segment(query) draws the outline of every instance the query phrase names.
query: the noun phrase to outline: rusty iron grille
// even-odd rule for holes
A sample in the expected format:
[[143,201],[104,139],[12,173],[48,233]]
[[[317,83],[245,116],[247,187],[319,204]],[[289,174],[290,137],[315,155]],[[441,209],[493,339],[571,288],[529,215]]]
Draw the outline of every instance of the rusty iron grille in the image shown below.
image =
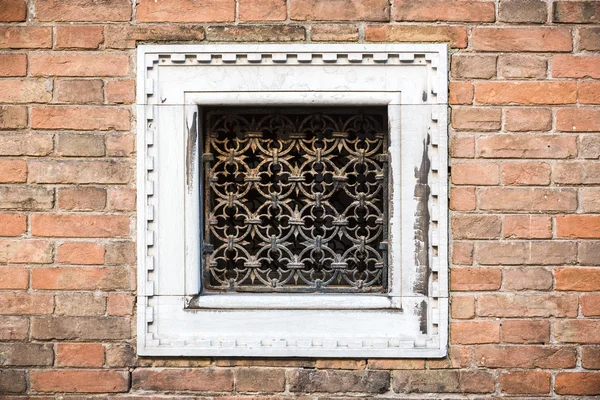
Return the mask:
[[243,108],[223,107],[202,109],[204,142],[203,147],[204,203],[203,286],[208,291],[263,292],[382,292],[387,288],[388,156],[387,110],[383,108]]

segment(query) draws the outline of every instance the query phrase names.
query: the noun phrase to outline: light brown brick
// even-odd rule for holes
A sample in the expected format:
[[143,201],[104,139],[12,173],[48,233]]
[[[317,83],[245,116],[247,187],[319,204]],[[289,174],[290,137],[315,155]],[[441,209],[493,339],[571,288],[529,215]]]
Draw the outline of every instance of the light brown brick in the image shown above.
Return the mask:
[[499,21],[513,23],[545,23],[547,20],[547,5],[546,1],[540,0],[501,0],[499,4],[498,17],[499,15]]
[[136,15],[137,22],[229,22],[234,20],[235,10],[235,0],[211,0],[199,2],[192,0],[163,0],[159,1],[149,0],[141,0],[137,2]]
[[547,185],[550,183],[551,167],[548,163],[542,162],[506,162],[502,164],[502,182],[506,185]]
[[53,248],[51,244],[45,241],[12,239],[2,239],[0,242],[0,263],[10,263],[43,264],[52,262]]
[[135,150],[135,135],[130,134],[109,133],[106,138],[106,151],[108,156],[115,157],[128,157],[134,154]]
[[238,5],[239,21],[284,21],[287,17],[287,6],[286,1],[282,0],[240,0]]
[[108,81],[105,86],[106,94],[106,99],[109,103],[122,104],[132,104],[135,100],[135,81],[131,80],[114,80],[112,81]]
[[283,392],[285,389],[285,371],[281,369],[269,368],[238,368],[235,372],[236,391],[241,392],[265,392],[269,393],[278,392]]
[[132,388],[140,390],[183,390],[206,391],[232,391],[234,379],[232,370],[228,369],[215,369],[211,368],[199,369],[150,369],[138,368],[133,371],[132,376]]
[[490,239],[499,238],[501,234],[501,221],[498,216],[486,215],[453,215],[451,219],[451,226],[453,239]]
[[355,0],[344,0],[337,4],[315,0],[291,0],[289,6],[290,19],[295,20],[311,20],[320,21],[324,20],[355,21],[385,21],[389,20],[389,5],[387,1],[381,0],[367,0],[363,1]]
[[393,18],[397,21],[449,21],[456,22],[460,21],[475,22],[493,22],[495,19],[495,8],[493,3],[477,1],[455,1],[433,0],[416,1],[406,0],[394,0],[394,9]]
[[505,241],[503,242],[483,242],[475,244],[475,258],[480,264],[487,265],[557,265],[574,263],[577,249],[576,243],[561,241],[554,241],[517,242]]
[[372,42],[449,42],[452,48],[465,48],[467,45],[467,33],[466,28],[455,26],[441,26],[433,25],[425,26],[421,25],[417,26],[405,25],[367,25],[365,29],[365,37],[367,41]]
[[500,288],[502,279],[502,274],[500,269],[492,268],[452,268],[450,272],[450,286],[451,290],[460,291],[486,291],[497,290]]
[[569,343],[600,343],[600,320],[596,319],[570,319],[566,320],[556,320],[554,323],[554,334],[555,338],[558,342]]
[[486,108],[453,107],[452,112],[452,127],[458,130],[481,131],[498,131],[501,127],[502,109]]
[[27,164],[25,160],[13,159],[0,159],[0,183],[21,183],[27,181]]
[[582,205],[584,212],[589,213],[600,213],[600,188],[585,188],[580,190],[581,195],[581,199]]
[[70,134],[66,133],[57,135],[56,153],[62,156],[77,157],[99,157],[105,155],[105,145],[104,136],[99,134]]
[[540,215],[508,215],[504,217],[504,237],[514,239],[548,239],[552,237],[552,222],[550,216]]
[[552,288],[553,282],[553,276],[552,272],[544,268],[527,266],[527,267],[508,268],[503,271],[503,278],[504,280],[503,289],[509,291],[532,290],[548,290]]
[[517,132],[526,131],[549,131],[552,127],[552,114],[550,109],[538,108],[510,108],[505,110],[505,130]]
[[474,51],[498,51],[515,52],[520,51],[543,52],[563,52],[572,50],[571,29],[548,27],[522,28],[477,27],[472,30],[472,39]]
[[497,185],[499,182],[500,168],[498,164],[493,162],[457,162],[452,164],[451,176],[452,182],[457,185]]
[[65,103],[83,104],[94,103],[102,103],[104,99],[103,92],[103,84],[101,80],[96,79],[87,80],[78,79],[74,80],[58,80],[56,89],[58,102]]
[[111,77],[126,76],[130,71],[130,60],[128,55],[123,54],[105,53],[105,54],[65,52],[58,52],[50,54],[33,54],[29,56],[29,64],[30,74],[34,76],[46,76],[103,77],[101,76]]
[[56,49],[98,49],[104,40],[104,27],[100,26],[56,26]]
[[101,210],[105,208],[106,204],[106,190],[102,188],[86,187],[76,187],[74,188],[67,187],[58,189],[58,209],[75,210],[81,211],[86,210]]
[[0,314],[19,315],[32,315],[51,314],[54,307],[54,299],[52,293],[32,292],[34,293],[20,292],[0,292]]
[[9,133],[5,134],[0,134],[0,155],[5,156],[20,156],[24,155],[31,156],[44,156],[49,154],[53,148],[53,141],[51,135],[43,134],[19,133]]
[[506,134],[501,135],[483,136],[478,137],[477,146],[479,156],[485,158],[567,158],[574,157],[577,153],[577,141],[575,136],[550,135]]
[[24,49],[47,48],[52,48],[52,27],[22,26],[8,26],[0,26],[0,48],[9,49]]
[[551,387],[551,375],[549,372],[535,371],[510,371],[501,374],[499,379],[501,392],[508,394],[549,394]]
[[29,318],[25,317],[17,316],[0,316],[0,340],[18,340],[23,341],[27,338],[28,334],[29,324]]
[[535,78],[542,79],[547,77],[547,57],[535,55],[521,54],[516,54],[510,54],[500,55],[498,62],[498,75],[506,79],[518,79]]
[[578,78],[600,78],[600,56],[584,56],[562,55],[557,55],[552,57],[552,76],[555,77]]
[[595,185],[600,184],[600,163],[584,162],[561,162],[555,164],[553,170],[553,179],[555,183],[562,184],[593,184]]
[[510,345],[506,346],[501,346],[490,344],[475,347],[475,359],[477,366],[495,368],[546,368],[550,369],[573,368],[576,363],[576,349],[572,347],[562,346],[535,345],[519,346]]
[[56,307],[55,311],[55,315],[68,316],[100,316],[105,314],[106,306],[106,298],[99,292],[57,292],[55,296]]
[[52,208],[54,199],[54,190],[39,186],[12,185],[10,186],[0,186],[0,209],[25,210],[46,210]]
[[127,162],[121,161],[106,160],[98,161],[66,161],[52,160],[46,161],[39,160],[29,161],[29,176],[30,182],[37,183],[67,183],[88,184],[92,183],[105,184],[113,183],[118,184],[128,183],[132,177],[131,165]]
[[229,25],[227,26],[211,26],[206,29],[206,37],[208,41],[229,42],[245,42],[249,41],[262,42],[282,42],[303,41],[306,37],[306,31],[304,27],[295,25]]
[[311,40],[316,41],[357,41],[359,38],[359,31],[357,26],[353,25],[326,24],[324,25],[313,25],[311,29]]
[[51,339],[56,340],[106,340],[131,339],[131,319],[124,317],[67,317],[63,316],[57,317],[49,316],[32,318],[31,326],[32,338],[36,339],[45,340]]
[[496,56],[482,55],[468,55],[456,54],[452,56],[451,65],[451,72],[453,77],[463,79],[489,79],[496,76],[496,64],[497,58]]
[[461,321],[459,322],[452,322],[450,325],[450,343],[455,344],[474,344],[495,343],[499,343],[500,339],[500,322],[496,321]]
[[131,211],[135,210],[136,206],[136,190],[131,188],[119,188],[117,189],[111,189],[108,196],[109,206],[110,209],[118,211]]
[[6,106],[0,105],[0,130],[11,129],[21,129],[26,127],[28,119],[27,114],[27,108],[24,106]]
[[35,18],[40,21],[57,22],[69,21],[84,22],[88,22],[129,21],[131,17],[131,5],[129,1],[117,0],[109,0],[95,1],[91,2],[86,0],[35,0]]
[[18,236],[22,234],[26,231],[26,216],[21,214],[16,214],[0,213],[0,236],[10,237],[13,236]]
[[81,237],[117,237],[129,235],[130,230],[130,222],[129,217],[125,216],[107,215],[96,215],[92,216],[84,215],[64,215],[42,214],[36,214],[31,216],[31,234],[34,236],[41,236],[72,237],[76,238]]
[[135,304],[135,298],[132,294],[126,293],[109,293],[108,298],[108,303],[107,310],[109,315],[116,316],[122,316],[133,315],[133,311]]
[[502,321],[501,342],[522,344],[547,343],[550,341],[550,321],[544,320],[509,320],[511,319]]
[[0,0],[0,22],[16,22],[25,21],[27,14],[27,9],[26,0]]
[[451,303],[451,314],[452,318],[457,319],[470,319],[474,318],[475,314],[475,302],[473,296],[452,296]]
[[[18,77],[26,75],[27,61],[27,56],[24,54],[0,54],[0,77]],[[0,2],[6,1],[8,0],[0,0]],[[0,5],[0,9],[2,8]]]
[[476,206],[476,199],[475,192],[474,188],[459,187],[455,187],[450,189],[450,209],[457,211],[465,211],[474,210]]
[[477,307],[477,315],[487,317],[504,317],[513,318],[518,317],[522,318],[529,317],[572,317],[577,316],[578,310],[578,297],[574,295],[546,294],[483,294],[478,296]]
[[600,131],[600,110],[592,108],[565,108],[556,110],[556,129],[560,131],[571,132],[595,132]]
[[42,103],[49,102],[52,98],[52,82],[48,80],[38,79],[5,79],[0,81],[0,103]]

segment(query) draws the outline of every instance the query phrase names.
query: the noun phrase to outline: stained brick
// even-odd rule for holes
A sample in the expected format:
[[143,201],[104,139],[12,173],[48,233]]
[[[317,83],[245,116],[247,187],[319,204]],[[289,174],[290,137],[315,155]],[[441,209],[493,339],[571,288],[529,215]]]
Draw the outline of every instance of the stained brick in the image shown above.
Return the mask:
[[164,369],[161,368],[157,369],[135,369],[132,375],[132,386],[134,389],[147,390],[183,390],[206,391],[231,391],[233,388],[234,377],[232,371],[228,369]]
[[102,103],[104,99],[103,92],[103,82],[99,79],[93,79],[87,80],[78,79],[74,80],[58,80],[56,89],[58,102],[65,103],[85,104],[88,103]]
[[354,371],[296,369],[289,372],[288,377],[289,390],[292,392],[319,392],[323,393],[350,392],[375,393],[383,393],[389,390],[390,378],[389,372],[376,370]]
[[579,48],[582,50],[596,51],[600,50],[600,28],[596,27],[590,28],[582,28],[584,27],[578,29],[579,39]]
[[16,239],[7,240],[0,240],[0,263],[23,263],[40,264],[51,263],[53,255],[53,246],[48,242],[44,241]]
[[600,4],[595,1],[555,1],[553,4],[553,22],[558,23],[596,23],[600,22]]
[[505,111],[505,123],[504,128],[508,131],[518,132],[525,131],[549,131],[552,127],[552,114],[550,109],[540,108],[510,108]]
[[11,49],[24,49],[47,48],[52,48],[52,27],[22,26],[0,26],[0,48]]
[[97,316],[104,315],[106,308],[106,298],[99,292],[57,292],[55,296],[56,307],[55,311],[55,315],[72,316],[78,317],[83,316]]
[[452,322],[450,325],[450,342],[454,344],[472,344],[495,343],[499,343],[500,339],[500,322],[496,321],[461,321],[459,322]]
[[495,368],[540,368],[549,369],[572,368],[576,365],[576,351],[575,347],[538,345],[518,346],[511,345],[505,346],[494,345],[490,344],[475,347],[475,359],[477,366]]
[[494,4],[490,2],[472,1],[460,1],[426,0],[417,1],[407,0],[394,0],[394,9],[393,18],[397,21],[457,21],[480,22],[493,22],[495,19],[495,9]]
[[497,56],[479,55],[474,56],[468,55],[454,54],[452,58],[451,66],[452,76],[463,79],[470,79],[474,78],[485,79],[489,79],[495,77],[496,73],[496,62]]
[[105,29],[105,44],[106,48],[123,49],[135,48],[136,42],[141,41],[200,41],[204,39],[204,27],[195,25],[141,25],[137,26],[125,25],[118,25],[114,26],[107,26]]
[[582,367],[588,369],[600,369],[600,347],[592,346],[582,346]]
[[353,25],[343,25],[337,24],[333,25],[326,24],[322,25],[314,25],[311,29],[311,41],[357,41],[359,38],[359,31],[357,26]]
[[27,338],[29,325],[29,320],[27,317],[15,316],[0,316],[0,340],[21,340],[23,341]]
[[52,345],[45,344],[25,343],[12,343],[8,344],[0,344],[0,366],[47,366],[52,365],[54,357],[54,353],[52,349]]
[[128,162],[108,160],[104,161],[73,161],[35,160],[29,162],[29,176],[30,182],[37,183],[67,183],[88,184],[92,183],[101,184],[119,184],[128,183],[132,176],[131,166]]
[[519,317],[572,317],[577,316],[578,308],[578,298],[576,295],[546,294],[483,294],[478,297],[477,306],[477,315],[487,317],[506,317],[510,318]]
[[547,19],[547,2],[542,0],[501,0],[499,4],[498,17],[500,21],[514,23],[544,23]]
[[86,0],[35,0],[35,16],[37,20],[53,22],[70,21],[95,22],[115,21],[129,21],[131,17],[131,5],[129,1],[117,0],[104,0],[91,2]]
[[452,263],[459,265],[471,265],[473,261],[473,243],[467,242],[460,242],[454,241],[452,251]]
[[100,26],[56,26],[56,49],[97,49],[104,41],[104,27]]
[[104,136],[100,134],[73,134],[66,133],[57,135],[56,153],[62,156],[69,157],[100,157],[105,155],[105,143]]
[[346,21],[350,20],[371,21],[385,21],[389,20],[389,5],[387,1],[383,0],[343,0],[336,4],[314,0],[291,0],[289,6],[290,19],[295,20],[335,20]]
[[105,208],[106,204],[106,190],[102,188],[86,187],[76,187],[74,188],[66,187],[58,189],[58,208],[68,210],[101,210]]
[[550,164],[543,162],[506,162],[502,164],[502,182],[506,185],[548,185],[550,182],[551,168]]
[[503,271],[503,278],[504,280],[503,289],[508,291],[519,290],[550,290],[553,284],[553,276],[552,272],[546,269],[538,267],[531,267],[510,268]]
[[561,372],[556,375],[554,387],[556,393],[563,395],[600,395],[600,372]]
[[293,25],[239,25],[235,26],[211,26],[206,29],[206,38],[210,41],[233,42],[244,42],[248,41],[265,42],[283,42],[300,41],[304,40],[306,36],[306,32],[304,27]]
[[538,215],[512,215],[504,217],[504,237],[515,239],[548,239],[552,237],[552,222],[550,216]]
[[25,393],[27,389],[27,385],[25,371],[17,370],[5,370],[0,370],[0,393],[11,394],[21,393]]
[[555,77],[580,78],[600,78],[600,56],[583,56],[561,55],[557,55],[552,58],[552,76]]
[[130,60],[128,55],[110,53],[100,54],[90,53],[58,52],[50,54],[33,54],[29,56],[29,62],[30,74],[34,76],[57,76],[101,77],[103,76],[110,77],[127,76],[130,70]]
[[[53,141],[51,135],[42,134],[16,133],[0,134],[0,155],[5,156],[9,155],[14,156],[28,155],[29,156],[44,156],[49,154],[53,148]],[[0,119],[1,117],[1,107],[0,109]]]
[[111,267],[107,268],[91,267],[82,268],[70,267],[56,267],[54,268],[37,268],[32,271],[32,289],[59,290],[103,290],[126,289],[129,285],[128,269],[124,268]]
[[54,306],[54,298],[51,293],[33,292],[34,293],[20,292],[0,292],[0,314],[7,315],[35,315],[48,314],[52,313]]
[[550,342],[550,322],[547,320],[504,320],[502,323],[501,338],[502,342],[523,344],[546,343]]
[[499,379],[501,393],[512,394],[549,394],[551,387],[551,375],[549,372],[533,371],[510,371],[501,375]]
[[285,371],[281,369],[261,368],[238,368],[235,372],[235,383],[236,391],[241,392],[283,392],[285,389]]
[[501,127],[502,112],[501,109],[489,108],[480,108],[454,107],[452,110],[452,127],[458,130],[483,131],[498,131]]
[[136,13],[136,20],[139,22],[228,22],[234,20],[235,10],[235,0],[211,0],[199,2],[192,0],[141,0],[137,2]]
[[400,393],[491,393],[494,389],[494,382],[493,377],[490,373],[481,371],[457,371],[435,370],[426,370],[424,371],[395,371],[393,377],[393,391]]
[[488,239],[499,238],[501,233],[501,222],[500,217],[488,215],[454,215],[451,221],[453,236],[454,239]]
[[576,243],[572,242],[557,241],[555,242],[549,241],[521,242],[503,241],[505,242],[484,242],[476,243],[475,250],[475,259],[480,263],[484,265],[518,265],[522,264],[529,265],[557,265],[574,263],[576,258],[577,248]]
[[547,59],[543,56],[523,54],[515,53],[517,54],[506,54],[500,55],[498,62],[498,75],[504,78],[509,79],[543,78],[547,77]]
[[123,316],[132,315],[135,303],[135,298],[132,294],[126,293],[109,293],[108,300],[107,311],[109,315],[119,316]]
[[600,131],[600,110],[592,108],[565,108],[556,110],[556,129],[560,131],[571,132],[593,132]]
[[239,19],[242,21],[284,21],[287,17],[287,5],[285,0],[240,0],[238,6]]
[[572,50],[572,39],[570,29],[562,28],[539,27],[533,28],[507,28],[485,27],[478,27],[473,29],[472,33],[473,49],[479,51],[505,51],[510,52],[514,51],[549,52],[567,52]]
[[129,375],[127,371],[105,370],[41,370],[30,372],[30,383],[32,388],[38,392],[106,393],[127,392],[129,387]]
[[473,296],[452,296],[451,303],[451,314],[452,318],[457,319],[470,319],[474,318],[475,314],[475,301]]
[[24,106],[0,106],[0,130],[13,129],[21,129],[26,127],[28,119],[27,114],[27,108]]
[[583,241],[579,243],[578,256],[578,262],[582,265],[596,265],[600,264],[600,241]]
[[577,141],[575,136],[547,135],[507,134],[505,135],[481,136],[478,139],[478,156],[486,158],[565,158],[574,157],[577,153]]
[[51,339],[64,340],[73,340],[77,339],[86,340],[106,340],[127,339],[131,338],[131,322],[129,318],[121,317],[37,317],[32,319],[31,331],[33,339],[47,340]]
[[425,26],[421,25],[417,26],[403,25],[367,25],[365,29],[365,37],[367,41],[374,42],[449,42],[452,48],[465,48],[467,45],[467,33],[466,28],[455,26],[439,26],[433,25]]
[[76,237],[116,237],[129,235],[130,229],[130,222],[129,217],[125,216],[101,215],[90,216],[86,215],[64,215],[42,214],[31,215],[31,235],[36,236]]
[[589,294],[583,294],[581,297],[581,306],[582,314],[587,317],[588,316],[600,316],[600,293],[591,293]]
[[600,183],[600,163],[584,162],[562,162],[554,165],[553,174],[554,183],[571,185],[584,184],[592,184],[596,185]]
[[129,104],[135,102],[135,82],[132,80],[116,80],[112,81],[108,81],[106,84],[106,99],[109,103],[122,104]]

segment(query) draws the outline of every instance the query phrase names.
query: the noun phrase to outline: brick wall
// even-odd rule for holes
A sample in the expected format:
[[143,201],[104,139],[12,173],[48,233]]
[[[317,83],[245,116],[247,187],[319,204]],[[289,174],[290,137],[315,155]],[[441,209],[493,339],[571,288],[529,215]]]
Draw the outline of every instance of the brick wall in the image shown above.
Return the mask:
[[[470,394],[478,398],[533,395],[538,397],[600,395],[600,99],[600,1],[502,0],[491,1],[403,0],[231,0],[0,0],[0,397],[46,399],[183,398],[193,394],[241,398],[314,399],[381,394],[385,398],[401,398],[409,393]],[[449,42],[451,46],[451,216],[452,236],[450,356],[442,360],[370,360],[137,358],[135,354],[135,269],[134,94],[136,41],[197,43],[242,41],[293,42]]]

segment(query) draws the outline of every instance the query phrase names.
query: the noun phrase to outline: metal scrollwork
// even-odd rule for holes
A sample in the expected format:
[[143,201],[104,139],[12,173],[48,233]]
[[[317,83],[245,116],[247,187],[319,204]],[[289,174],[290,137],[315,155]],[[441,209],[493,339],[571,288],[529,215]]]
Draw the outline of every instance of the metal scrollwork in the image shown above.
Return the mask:
[[210,291],[277,292],[382,292],[387,286],[387,151],[388,143],[386,109],[319,108],[266,108],[258,109],[226,107],[204,110],[204,227],[204,260],[203,271],[204,287]]

